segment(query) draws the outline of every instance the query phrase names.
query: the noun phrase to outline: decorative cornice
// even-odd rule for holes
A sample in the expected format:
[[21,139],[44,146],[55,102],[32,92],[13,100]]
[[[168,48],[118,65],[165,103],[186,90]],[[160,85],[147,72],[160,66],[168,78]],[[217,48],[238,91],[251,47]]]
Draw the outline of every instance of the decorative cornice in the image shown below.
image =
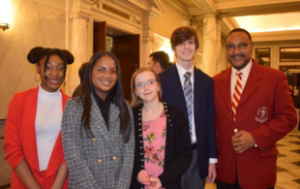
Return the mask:
[[183,13],[182,19],[185,20],[190,20],[193,16],[190,15],[192,14],[186,13],[184,15]]
[[239,28],[239,25],[233,17],[222,17],[221,19],[224,23],[225,24],[227,25],[230,30],[234,29],[235,28]]
[[159,16],[164,14],[165,12],[165,10],[161,2],[161,0],[147,0],[149,4],[149,5],[151,8],[152,12],[155,12],[158,16],[159,14]]
[[183,2],[181,1],[183,0],[165,0],[165,2],[170,4],[174,8],[179,11],[179,12],[184,13],[188,12],[188,9],[185,3]]
[[232,29],[237,28],[235,24],[234,26],[233,22],[232,24],[231,21],[235,21],[233,18],[232,20],[229,18],[230,19],[226,18],[221,18],[221,23],[220,21],[221,27],[221,34],[225,39],[226,37]]
[[270,32],[265,32],[251,33],[252,38],[253,42],[257,42],[272,41],[281,41],[296,40],[300,40],[300,31],[298,30],[290,30],[286,31],[282,31]]
[[239,16],[248,15],[269,14],[277,13],[292,12],[298,12],[299,10],[300,4],[300,0],[294,1],[295,2],[290,2],[290,0],[288,0],[284,2],[278,3],[271,1],[260,1],[263,2],[268,2],[268,4],[264,3],[265,4],[255,3],[249,3],[243,4],[245,3],[244,1],[240,1],[232,0],[230,5],[222,7],[223,6],[216,6],[216,9],[224,16]]
[[103,4],[102,8],[104,8],[102,9],[112,13],[113,14],[114,14],[129,20],[130,19],[130,15],[125,12],[125,11],[123,12],[119,10],[115,9],[115,8],[105,4]]
[[195,6],[196,6],[201,9],[205,9],[211,11],[216,11],[215,4],[213,0],[191,0]]
[[216,17],[216,18],[220,15],[215,11],[203,11],[202,14],[202,18]]
[[[131,4],[136,6],[143,10],[147,10],[149,7],[149,2],[148,4],[147,0],[123,0],[124,2],[128,1],[127,2],[131,3]],[[118,1],[120,0],[116,0]]]
[[228,9],[244,7],[249,7],[266,5],[283,4],[292,3],[296,3],[300,2],[300,0],[273,0],[269,1],[255,0],[225,0],[215,0],[215,5],[216,9]]
[[87,21],[88,21],[91,15],[91,8],[94,3],[90,0],[74,0],[73,2],[72,0],[71,7],[70,18],[73,19],[75,18],[84,19]]

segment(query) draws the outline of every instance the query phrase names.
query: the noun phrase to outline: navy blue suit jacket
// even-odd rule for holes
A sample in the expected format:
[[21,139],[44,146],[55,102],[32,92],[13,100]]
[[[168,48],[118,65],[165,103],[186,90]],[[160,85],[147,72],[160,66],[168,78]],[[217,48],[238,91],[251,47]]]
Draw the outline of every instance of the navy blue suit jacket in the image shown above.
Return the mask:
[[[214,93],[213,80],[207,75],[198,69],[194,68],[194,114],[197,143],[198,161],[198,166],[199,174],[201,178],[205,178],[208,174],[208,170],[209,158],[217,158],[216,140],[215,133],[214,103]],[[162,87],[163,100],[169,104],[177,107],[183,112],[188,120],[188,117],[185,99],[182,86],[180,80],[178,71],[175,64],[166,70],[159,75]]]

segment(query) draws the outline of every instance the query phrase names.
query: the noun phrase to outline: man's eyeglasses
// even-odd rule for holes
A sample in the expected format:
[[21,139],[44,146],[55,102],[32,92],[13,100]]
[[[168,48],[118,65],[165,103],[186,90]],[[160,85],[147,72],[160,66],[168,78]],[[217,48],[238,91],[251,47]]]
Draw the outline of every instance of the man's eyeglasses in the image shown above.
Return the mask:
[[238,45],[230,44],[226,45],[227,50],[232,51],[236,49],[234,48],[238,48],[240,50],[245,50],[247,48],[248,44],[246,43],[239,43]]
[[145,82],[140,82],[136,84],[135,83],[135,88],[138,89],[144,89],[145,85],[149,86],[147,87],[151,87],[158,81],[156,79],[152,79],[150,80],[149,80]]

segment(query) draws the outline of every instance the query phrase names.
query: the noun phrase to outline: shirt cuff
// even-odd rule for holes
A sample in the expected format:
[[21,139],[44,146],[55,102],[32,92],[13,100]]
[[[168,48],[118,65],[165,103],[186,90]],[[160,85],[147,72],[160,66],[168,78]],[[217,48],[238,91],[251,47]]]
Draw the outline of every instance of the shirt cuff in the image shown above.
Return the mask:
[[216,158],[209,158],[209,164],[217,163],[218,161],[218,159]]

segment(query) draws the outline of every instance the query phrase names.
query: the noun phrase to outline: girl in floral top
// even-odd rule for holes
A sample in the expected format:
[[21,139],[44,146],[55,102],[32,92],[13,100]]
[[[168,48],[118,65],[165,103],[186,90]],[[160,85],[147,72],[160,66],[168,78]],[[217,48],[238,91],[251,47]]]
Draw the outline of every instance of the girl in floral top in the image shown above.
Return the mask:
[[161,101],[161,95],[162,93],[159,79],[153,70],[145,68],[141,68],[134,73],[131,83],[132,93],[132,103],[134,116],[135,130],[135,154],[134,167],[131,185],[131,189],[161,189],[159,188],[174,189],[181,189],[181,177],[189,167],[192,155],[192,151],[187,120],[180,110],[172,106],[166,104]]

